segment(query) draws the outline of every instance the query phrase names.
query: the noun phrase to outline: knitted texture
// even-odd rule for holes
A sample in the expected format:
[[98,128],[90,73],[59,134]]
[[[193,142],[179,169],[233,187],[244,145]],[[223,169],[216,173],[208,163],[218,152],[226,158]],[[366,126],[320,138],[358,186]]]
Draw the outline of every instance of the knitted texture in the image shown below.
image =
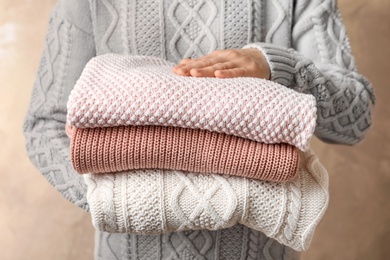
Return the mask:
[[[97,245],[94,259],[98,260],[116,259],[114,260],[131,259],[147,260],[162,259],[203,259],[250,260],[294,260],[299,259],[295,250],[285,246],[257,231],[239,224],[232,227],[215,231],[203,230],[199,230],[167,233],[159,235],[139,235],[120,233],[110,233],[97,231],[95,243]],[[219,240],[219,244],[214,242]]]
[[172,127],[150,126],[127,126],[123,127],[91,128],[68,128],[67,131],[71,137],[71,158],[73,166],[78,173],[105,173],[136,169],[148,169],[153,168],[189,171],[203,173],[215,173],[232,175],[272,181],[286,181],[294,178],[297,172],[299,156],[297,148],[287,144],[280,144],[268,145],[229,135],[202,130]]
[[214,174],[195,174],[172,170],[135,170],[130,172],[113,174],[85,174],[84,178],[88,187],[87,199],[89,203],[94,226],[101,231],[140,234],[158,234],[175,231],[208,229],[215,230],[230,227],[239,223],[259,231],[276,240],[299,251],[307,249],[310,243],[315,227],[323,215],[328,203],[328,178],[327,173],[314,154],[310,151],[301,154],[301,161],[299,169],[299,177],[290,182],[283,183],[267,182],[226,175],[222,176]]
[[[69,140],[64,131],[66,119],[66,103],[69,95],[87,62],[94,56],[112,52],[133,55],[154,55],[173,62],[186,57],[198,57],[210,51],[235,46],[241,47],[252,42],[268,42],[268,47],[262,47],[267,53],[275,79],[292,79],[286,85],[297,91],[310,92],[317,100],[317,118],[316,135],[327,142],[351,144],[363,139],[371,122],[371,104],[375,101],[372,86],[365,77],[358,73],[343,23],[336,6],[336,0],[299,0],[295,1],[265,0],[242,1],[239,8],[231,8],[232,1],[192,0],[177,1],[139,0],[132,1],[112,0],[59,0],[49,22],[44,48],[23,129],[28,155],[42,174],[66,199],[85,210],[89,209],[86,197],[86,187],[82,177],[73,170],[70,159]],[[256,230],[236,226],[218,231],[201,231],[171,233],[165,236],[142,236],[122,234],[110,234],[104,237],[97,246],[102,259],[185,259],[291,259],[282,253],[288,250]],[[119,237],[124,241],[119,244],[107,237]],[[234,246],[239,240],[241,246],[239,251]],[[284,46],[284,51],[270,52]],[[150,257],[148,252],[154,252],[157,257]],[[206,23],[208,17],[214,17],[213,21]]]
[[315,128],[316,116],[315,100],[313,96],[298,93],[274,82],[256,78],[233,78],[229,79],[184,77],[176,75],[171,71],[173,65],[158,58],[145,56],[124,56],[113,54],[106,54],[92,59],[86,66],[69,97],[67,122],[72,126],[79,127],[102,127],[126,125],[155,125],[181,127],[208,130],[237,136],[255,141],[267,143],[288,143],[302,150],[306,150]]

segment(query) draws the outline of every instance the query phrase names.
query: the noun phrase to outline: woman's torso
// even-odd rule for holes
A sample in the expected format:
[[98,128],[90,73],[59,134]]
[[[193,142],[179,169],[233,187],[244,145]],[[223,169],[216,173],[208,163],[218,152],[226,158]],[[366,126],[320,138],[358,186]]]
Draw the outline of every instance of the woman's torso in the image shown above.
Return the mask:
[[138,55],[148,55],[157,56],[175,62],[188,57],[199,57],[218,49],[226,49],[241,48],[245,45],[252,42],[272,42],[278,45],[286,47],[290,46],[292,15],[292,0],[282,1],[249,0],[245,1],[239,0],[166,0],[160,1],[156,0],[114,1],[103,0],[99,1],[91,0],[92,19],[97,55],[111,52],[116,53]]

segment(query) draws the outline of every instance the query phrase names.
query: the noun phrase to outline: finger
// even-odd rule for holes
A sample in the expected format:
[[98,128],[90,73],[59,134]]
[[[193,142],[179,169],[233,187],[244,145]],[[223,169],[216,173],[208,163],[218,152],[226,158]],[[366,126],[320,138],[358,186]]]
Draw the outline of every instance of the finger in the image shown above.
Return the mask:
[[216,70],[215,73],[215,77],[220,78],[228,78],[241,77],[245,77],[247,73],[245,69],[240,67],[241,68],[235,68],[224,70]]
[[216,70],[225,70],[234,68],[236,65],[232,62],[226,62],[222,63],[218,63],[204,68],[195,68],[190,70],[190,72],[191,76],[198,77],[215,77],[215,74],[214,74]]
[[180,68],[182,68],[187,64],[193,60],[190,58],[184,58],[186,59],[182,59],[179,64],[178,64],[172,68],[172,71],[177,74],[180,75],[185,76],[185,75],[189,76],[190,75],[188,70],[184,69],[184,70]]
[[175,70],[177,70],[186,66],[185,64],[179,64],[175,66],[172,68]]
[[182,59],[179,64],[186,64],[191,61],[193,60],[190,58],[184,58],[186,59]]
[[194,59],[187,63],[182,67],[181,68],[187,69],[189,72],[191,69],[198,68],[203,68],[211,66],[220,62],[221,61],[217,58],[209,58],[201,57],[203,58]]
[[174,67],[173,67],[172,71],[177,74],[183,76],[188,76],[192,75],[190,73],[191,69],[196,69],[211,66],[220,62],[221,62],[221,58],[217,55],[220,51],[217,50],[205,56],[193,59],[189,58],[186,58],[180,61],[180,63]]
[[179,64],[175,66],[172,69],[172,71],[176,74],[180,76],[190,76],[189,70],[183,67],[186,65],[182,64]]
[[174,73],[180,76],[190,76],[190,73],[188,69],[181,67],[176,66],[172,68],[173,73]]
[[181,59],[180,63],[173,67],[172,70],[174,73],[183,76],[190,76],[189,69],[185,67],[187,63],[194,61],[190,58],[186,58],[182,60]]
[[182,60],[181,60],[179,64],[178,64],[173,67],[174,69],[178,69],[183,67],[187,64],[193,60],[191,58],[187,58]]
[[215,65],[213,64],[217,63],[217,59],[209,59],[200,58],[196,59],[193,59],[184,64],[180,64],[173,68],[173,72],[179,75],[184,76],[191,76],[190,71],[195,68],[203,68],[205,67]]

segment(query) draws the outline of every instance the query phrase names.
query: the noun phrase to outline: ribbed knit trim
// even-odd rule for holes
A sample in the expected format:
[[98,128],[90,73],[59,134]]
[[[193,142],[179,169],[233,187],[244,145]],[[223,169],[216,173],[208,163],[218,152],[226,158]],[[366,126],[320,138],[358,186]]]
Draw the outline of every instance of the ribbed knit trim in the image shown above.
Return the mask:
[[296,71],[295,68],[295,62],[293,57],[291,53],[285,48],[278,47],[273,44],[265,43],[250,43],[242,48],[255,48],[262,52],[266,59],[269,65],[271,71],[271,75],[270,79],[276,82],[285,86],[290,86],[293,81],[294,75]]
[[153,126],[124,126],[122,127],[100,128],[67,128],[67,132],[71,137],[71,159],[74,169],[80,173],[104,173],[138,169],[147,169],[156,168],[188,171],[202,173],[211,173],[226,174],[251,178],[255,179],[281,182],[290,180],[295,177],[298,170],[299,156],[297,147],[286,144],[277,144],[269,145],[234,136],[203,130],[171,127]]

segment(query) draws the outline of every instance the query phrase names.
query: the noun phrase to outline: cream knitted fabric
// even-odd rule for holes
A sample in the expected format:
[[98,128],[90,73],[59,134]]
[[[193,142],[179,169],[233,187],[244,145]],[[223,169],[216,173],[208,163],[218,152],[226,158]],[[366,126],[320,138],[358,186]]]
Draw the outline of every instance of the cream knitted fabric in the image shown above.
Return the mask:
[[230,176],[222,176],[214,174],[197,174],[166,170],[135,170],[130,173],[104,174],[85,174],[84,178],[88,187],[87,198],[89,204],[94,226],[99,230],[109,232],[144,234],[158,234],[175,231],[206,229],[213,230],[227,228],[239,223],[262,232],[268,236],[299,251],[307,249],[310,243],[315,228],[325,212],[328,202],[328,174],[311,150],[305,153],[301,152],[301,160],[297,178],[290,182],[284,183],[267,182]]
[[113,54],[106,54],[92,59],[86,66],[69,97],[67,121],[71,126],[80,127],[102,127],[126,125],[157,125],[201,129],[233,135],[264,143],[288,143],[302,150],[308,149],[309,141],[314,132],[316,121],[316,106],[315,99],[312,95],[300,94],[277,83],[256,78],[237,78],[227,79],[182,77],[174,74],[171,70],[173,64],[156,57],[146,56],[128,56]]

